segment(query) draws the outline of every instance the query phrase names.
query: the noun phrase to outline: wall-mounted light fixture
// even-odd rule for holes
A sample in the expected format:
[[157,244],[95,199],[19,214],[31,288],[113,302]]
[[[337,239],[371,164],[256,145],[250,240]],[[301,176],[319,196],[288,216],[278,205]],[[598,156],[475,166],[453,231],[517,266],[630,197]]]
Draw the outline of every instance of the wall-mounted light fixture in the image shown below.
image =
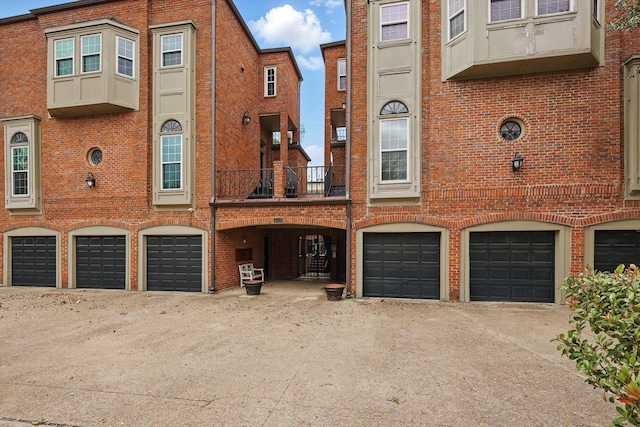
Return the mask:
[[247,243],[247,239],[246,235],[243,235],[242,243],[245,244]]
[[343,110],[347,109],[346,108],[346,100],[343,100],[341,105]]
[[512,160],[512,168],[513,172],[516,172],[520,170],[523,164],[524,160],[519,154],[520,153],[516,152],[513,159]]
[[95,187],[96,184],[96,180],[94,176],[91,172],[88,172],[87,177],[86,175],[85,181],[88,187],[91,188]]
[[242,122],[244,125],[248,125],[250,123],[251,119],[251,118],[248,111],[245,111],[242,117]]

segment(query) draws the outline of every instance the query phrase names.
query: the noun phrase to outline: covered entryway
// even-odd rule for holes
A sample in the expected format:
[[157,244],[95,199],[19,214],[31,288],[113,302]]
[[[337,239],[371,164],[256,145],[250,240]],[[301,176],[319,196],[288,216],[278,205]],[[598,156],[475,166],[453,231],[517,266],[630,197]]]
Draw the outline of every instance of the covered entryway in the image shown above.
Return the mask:
[[125,289],[126,281],[126,237],[122,236],[76,236],[76,288],[115,289]]
[[202,292],[202,236],[198,235],[168,236],[149,235],[146,242],[147,290],[177,291]]
[[33,286],[56,287],[56,236],[36,236],[34,237],[11,237],[11,284],[14,286]]
[[550,302],[554,302],[555,288],[555,231],[493,231],[491,232],[471,232],[469,244],[470,278],[470,301],[476,301]]
[[363,233],[363,296],[434,299],[440,299],[440,248],[441,232],[416,232],[414,233]]
[[627,230],[596,230],[594,238],[594,269],[600,271],[608,271],[613,272],[621,264],[627,266],[630,264],[640,265],[640,231],[632,229]]

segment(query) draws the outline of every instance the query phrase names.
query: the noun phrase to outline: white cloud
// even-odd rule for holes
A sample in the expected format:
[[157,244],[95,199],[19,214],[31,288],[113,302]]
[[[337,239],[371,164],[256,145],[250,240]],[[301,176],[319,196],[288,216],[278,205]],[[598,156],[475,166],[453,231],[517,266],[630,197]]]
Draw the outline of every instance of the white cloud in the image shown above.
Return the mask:
[[301,67],[313,71],[322,69],[324,66],[323,58],[319,57],[305,57],[300,55],[296,55],[296,60]]
[[327,10],[327,14],[333,13],[333,9],[343,5],[343,0],[310,0],[309,2],[312,6],[319,7],[325,7],[329,10]]
[[323,30],[319,19],[312,10],[307,9],[303,12],[296,10],[289,4],[285,4],[284,6],[273,8],[267,14],[256,21],[249,21],[249,28],[261,39],[272,45],[277,44],[283,44],[306,53],[331,40],[331,35],[328,31]]

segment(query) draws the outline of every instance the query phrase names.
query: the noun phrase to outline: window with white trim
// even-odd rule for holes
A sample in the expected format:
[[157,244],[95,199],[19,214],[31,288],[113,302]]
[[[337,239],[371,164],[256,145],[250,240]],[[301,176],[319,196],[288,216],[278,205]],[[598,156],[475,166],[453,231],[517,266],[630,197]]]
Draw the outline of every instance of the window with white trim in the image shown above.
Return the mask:
[[408,148],[409,138],[409,117],[393,118],[385,118],[385,116],[394,115],[406,115],[410,112],[404,103],[397,101],[391,101],[383,106],[379,114],[384,118],[380,118],[380,173],[381,181],[406,181],[409,175],[408,166],[409,152]]
[[182,126],[177,120],[168,120],[163,125],[161,129],[161,174],[162,190],[171,190],[182,189],[182,169],[183,165],[182,152]]
[[11,139],[11,166],[12,196],[27,196],[30,194],[29,187],[29,141],[27,135],[22,132],[16,132]]
[[161,60],[162,67],[177,66],[181,66],[183,63],[183,34],[172,34],[170,35],[165,35],[161,37],[161,48],[162,62]]
[[41,121],[39,117],[32,115],[23,116],[0,119],[0,123],[4,129],[5,187],[5,207],[13,214],[37,214],[41,212],[42,187],[41,182]]
[[121,37],[117,36],[116,39],[117,61],[116,71],[118,74],[130,77],[134,77],[135,43],[134,41]]
[[74,38],[67,38],[69,39],[55,40],[55,76],[61,76],[72,75],[74,72],[74,66],[73,62],[74,56]]
[[409,10],[408,3],[396,3],[398,4],[382,5],[380,9],[381,31],[381,41],[385,41],[403,39],[408,39],[408,34]]
[[448,9],[449,40],[453,39],[464,32],[466,30],[465,17],[465,12],[466,0],[449,0]]
[[268,66],[270,67],[265,67],[264,72],[264,85],[265,83],[264,92],[264,96],[276,96],[277,87],[277,83],[276,72],[277,71],[276,66]]
[[490,0],[490,22],[503,21],[501,20],[517,19],[522,18],[522,0]]
[[537,15],[543,15],[567,12],[571,10],[571,0],[537,0]]
[[337,60],[337,71],[338,87],[337,85],[338,90],[346,90],[346,59],[342,58],[341,58]]
[[101,71],[101,34],[93,34],[95,35],[81,36],[82,62],[82,73],[98,72]]
[[595,20],[599,23],[600,23],[599,3],[599,0],[593,0],[593,16]]

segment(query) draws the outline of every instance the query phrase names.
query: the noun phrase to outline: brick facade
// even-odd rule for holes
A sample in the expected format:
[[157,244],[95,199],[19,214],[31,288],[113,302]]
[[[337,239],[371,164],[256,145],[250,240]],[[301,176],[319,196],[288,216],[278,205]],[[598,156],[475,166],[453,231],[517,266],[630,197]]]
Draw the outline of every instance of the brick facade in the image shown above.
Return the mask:
[[[349,124],[350,130],[350,193],[353,211],[350,253],[352,266],[356,264],[358,251],[363,249],[355,244],[358,231],[374,225],[400,223],[434,225],[448,230],[448,300],[460,299],[461,265],[465,254],[461,252],[461,232],[477,225],[514,221],[529,221],[562,225],[571,229],[570,274],[579,274],[585,267],[584,227],[623,219],[640,220],[640,206],[638,200],[624,200],[623,80],[621,63],[629,56],[638,52],[637,36],[606,31],[605,46],[606,57],[604,66],[592,68],[460,81],[441,81],[442,21],[441,1],[421,2],[421,132],[421,196],[418,203],[376,203],[369,200],[367,186],[371,144],[367,138],[367,103],[374,94],[368,93],[367,79],[368,53],[372,50],[367,39],[372,8],[380,7],[381,2],[350,1],[348,22],[350,38]],[[525,135],[510,143],[499,136],[500,124],[512,116],[524,122]],[[516,151],[524,157],[524,167],[517,173],[512,172],[511,161]],[[352,291],[356,292],[357,273],[353,268],[350,280]],[[612,7],[613,1],[606,1],[607,8]]]
[[[298,236],[318,232],[318,227],[329,227],[328,233],[344,240],[345,218],[344,205],[323,207],[317,204],[292,203],[271,209],[259,204],[215,206],[217,195],[216,181],[220,170],[258,170],[272,167],[279,158],[285,165],[306,166],[309,158],[301,147],[286,144],[286,131],[294,129],[294,142],[299,141],[299,90],[302,77],[290,48],[260,49],[231,0],[170,1],[166,0],[91,0],[34,10],[32,14],[0,20],[0,39],[13,41],[2,46],[4,55],[22,60],[7,62],[0,72],[0,78],[5,84],[0,112],[0,120],[32,115],[41,118],[42,206],[40,213],[0,211],[0,232],[6,236],[0,259],[10,259],[11,240],[20,235],[54,234],[57,244],[56,286],[63,288],[74,286],[73,267],[77,258],[72,252],[74,235],[107,229],[127,236],[127,289],[136,290],[146,289],[146,256],[141,248],[148,234],[203,235],[203,290],[210,288],[220,290],[238,285],[236,248],[251,248],[255,264],[262,266],[267,251],[271,262],[267,267],[275,277],[293,278],[297,276]],[[138,31],[140,35],[136,59],[139,65],[139,108],[133,111],[50,119],[47,112],[48,52],[45,30],[106,18]],[[157,139],[153,129],[154,65],[152,28],[187,21],[193,21],[195,46],[195,107],[193,140],[195,181],[193,206],[155,207],[152,198],[154,162],[151,148]],[[264,66],[277,66],[277,96],[264,96]],[[285,142],[274,151],[271,135],[274,130],[284,132]],[[101,164],[93,165],[88,156],[95,147],[103,151]],[[13,271],[6,261],[3,268],[4,285],[11,285]],[[84,181],[88,171],[96,177],[96,186],[90,189]],[[6,169],[11,164],[3,149],[0,156]],[[242,121],[245,111],[252,118],[248,125]],[[1,180],[0,191],[6,194],[9,190]],[[9,143],[0,131],[3,147]],[[345,276],[344,266],[334,272]]]

